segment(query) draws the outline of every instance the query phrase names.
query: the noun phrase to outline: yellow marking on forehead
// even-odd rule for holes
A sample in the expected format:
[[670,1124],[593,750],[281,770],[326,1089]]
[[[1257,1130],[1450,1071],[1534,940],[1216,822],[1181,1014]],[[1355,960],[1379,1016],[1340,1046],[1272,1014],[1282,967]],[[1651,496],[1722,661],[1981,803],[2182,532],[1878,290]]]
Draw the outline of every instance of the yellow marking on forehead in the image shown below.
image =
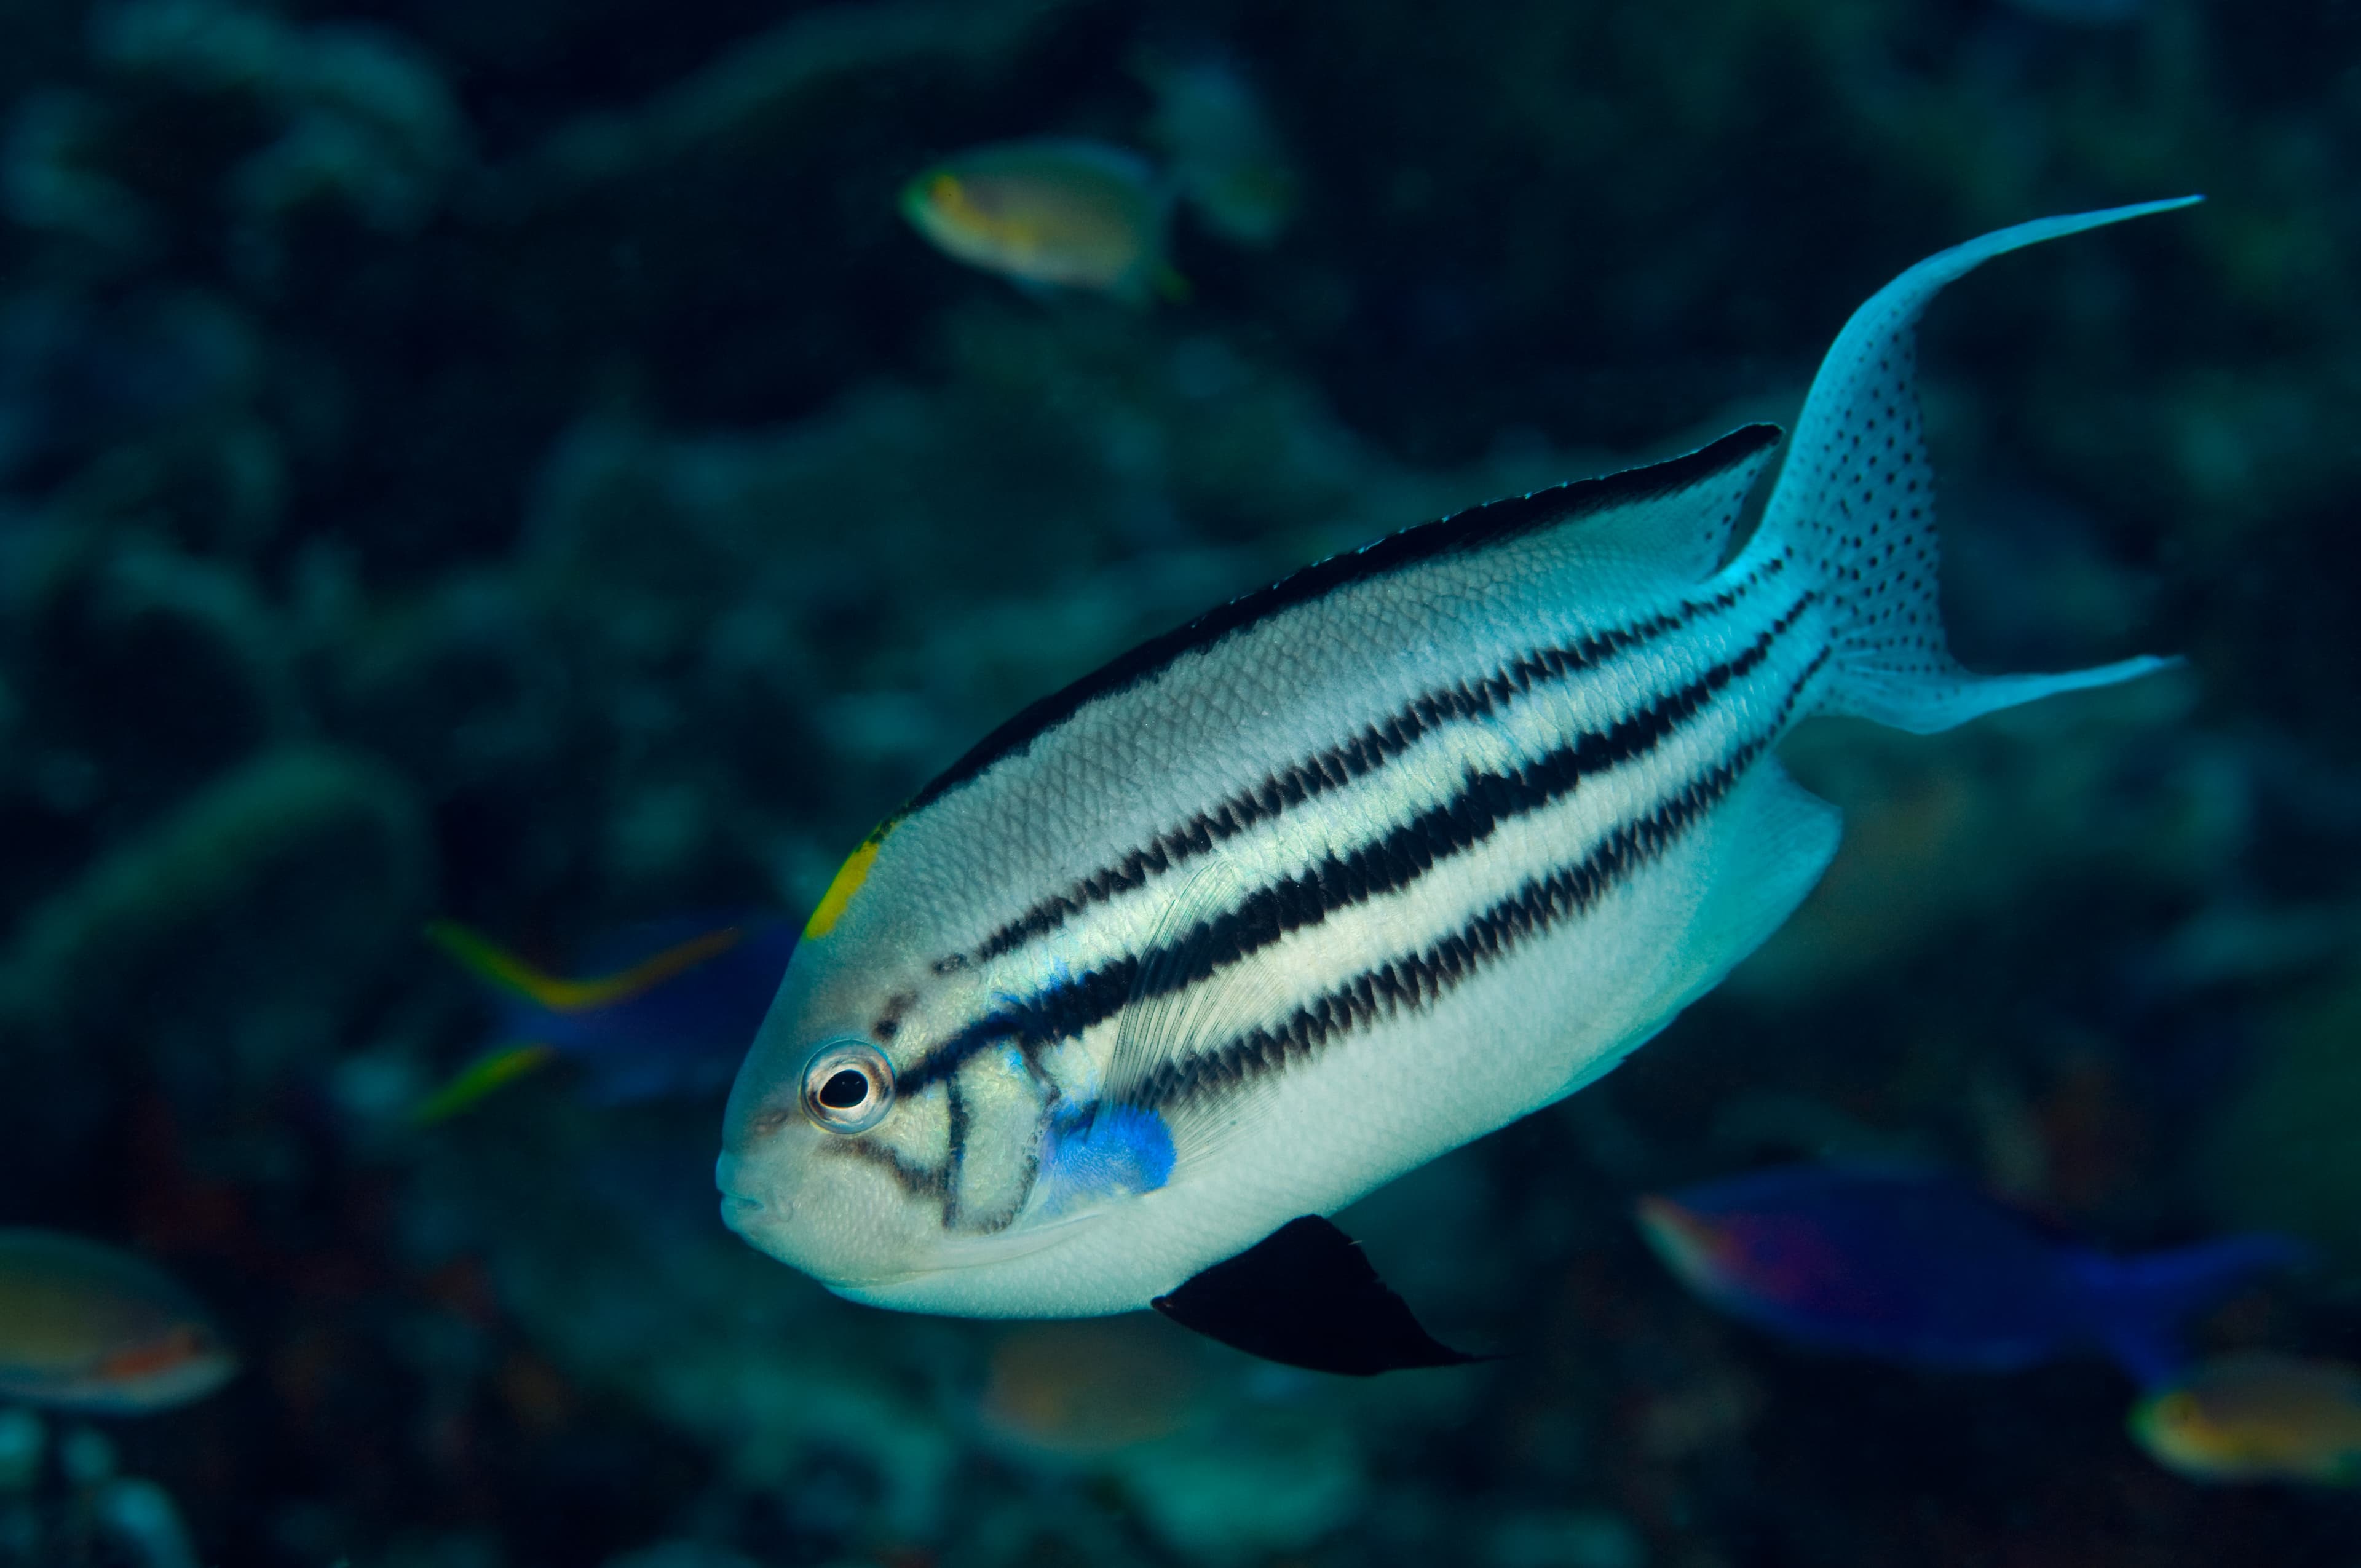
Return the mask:
[[950,172],[939,172],[926,181],[925,200],[940,220],[955,226],[972,230],[989,230],[993,218],[973,198],[967,184]]
[[803,934],[806,940],[829,936],[866,880],[885,839],[895,824],[890,819],[873,831],[844,861],[809,918]]

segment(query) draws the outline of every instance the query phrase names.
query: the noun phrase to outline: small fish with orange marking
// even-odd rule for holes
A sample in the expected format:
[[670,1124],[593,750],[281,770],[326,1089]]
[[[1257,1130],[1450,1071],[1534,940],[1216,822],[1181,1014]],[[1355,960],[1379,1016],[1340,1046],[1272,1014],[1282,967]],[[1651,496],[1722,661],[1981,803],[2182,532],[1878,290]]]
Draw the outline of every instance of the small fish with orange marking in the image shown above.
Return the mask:
[[2136,1405],[2127,1423],[2136,1441],[2158,1463],[2188,1477],[2209,1482],[2290,1481],[2335,1486],[2361,1486],[2361,1370],[2346,1365],[2251,1351],[2203,1362]]
[[237,1360],[211,1315],[192,1295],[154,1266],[121,1250],[67,1234],[34,1229],[0,1229],[0,1398],[96,1414],[132,1414],[170,1408],[211,1394],[236,1374]]
[[1042,138],[982,146],[950,159],[910,180],[901,194],[901,212],[926,239],[957,260],[1002,275],[1027,289],[1060,289],[1105,293],[1132,304],[1185,297],[1188,287],[1166,258],[1173,192],[1145,159],[1119,147],[1083,139]]

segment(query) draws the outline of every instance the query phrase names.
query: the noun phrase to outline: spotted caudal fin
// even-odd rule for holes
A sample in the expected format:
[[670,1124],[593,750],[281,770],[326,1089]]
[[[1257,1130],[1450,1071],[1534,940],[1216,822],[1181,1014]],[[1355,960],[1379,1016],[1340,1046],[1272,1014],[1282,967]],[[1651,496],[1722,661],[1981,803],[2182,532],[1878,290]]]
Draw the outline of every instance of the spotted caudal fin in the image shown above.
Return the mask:
[[2194,196],[2034,221],[2004,229],[1933,256],[1905,271],[1857,311],[1834,343],[1813,382],[1758,536],[1767,547],[1791,545],[1816,563],[1837,612],[1834,677],[1819,712],[1860,716],[1922,734],[1944,729],[1985,713],[2060,692],[2125,681],[2165,666],[2170,661],[2145,657],[2057,674],[1979,675],[1957,664],[1949,652],[1938,603],[1933,485],[1915,391],[1915,326],[1938,290],[1990,258],[2026,245],[2194,203]]
[[2302,1244],[2282,1236],[2257,1234],[2226,1237],[2185,1247],[2129,1256],[2077,1251],[2065,1255],[2069,1274],[2079,1288],[2090,1338],[2111,1354],[2144,1387],[2154,1387],[2178,1372],[2188,1357],[2183,1337],[2186,1321],[2225,1299],[2266,1271],[2303,1264],[2312,1255]]

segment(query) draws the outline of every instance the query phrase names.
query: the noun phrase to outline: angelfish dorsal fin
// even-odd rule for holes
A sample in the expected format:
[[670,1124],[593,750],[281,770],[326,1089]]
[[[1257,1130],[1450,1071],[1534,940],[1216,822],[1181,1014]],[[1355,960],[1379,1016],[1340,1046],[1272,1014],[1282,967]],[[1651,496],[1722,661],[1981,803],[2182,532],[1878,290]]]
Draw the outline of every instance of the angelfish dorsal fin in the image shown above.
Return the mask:
[[1357,1245],[1326,1219],[1307,1215],[1290,1222],[1247,1251],[1206,1269],[1150,1304],[1183,1327],[1249,1354],[1286,1365],[1347,1376],[1371,1376],[1387,1371],[1465,1365],[1487,1359],[1444,1345],[1424,1329],[1400,1297],[1384,1284]]
[[[1574,521],[1580,549],[1644,561],[1686,581],[1702,580],[1719,566],[1751,494],[1778,445],[1783,432],[1775,424],[1758,423],[1742,426],[1692,454],[1587,484],[1604,487],[1613,500]],[[1540,501],[1557,492],[1543,491],[1527,499]],[[1581,487],[1565,486],[1558,490],[1574,494]]]
[[1548,534],[1552,547],[1576,558],[1598,557],[1638,562],[1686,582],[1704,579],[1719,568],[1751,494],[1783,437],[1778,425],[1756,423],[1741,427],[1697,450],[1652,465],[1569,483],[1477,506],[1379,543],[1403,551],[1415,544],[1423,554],[1478,552]]

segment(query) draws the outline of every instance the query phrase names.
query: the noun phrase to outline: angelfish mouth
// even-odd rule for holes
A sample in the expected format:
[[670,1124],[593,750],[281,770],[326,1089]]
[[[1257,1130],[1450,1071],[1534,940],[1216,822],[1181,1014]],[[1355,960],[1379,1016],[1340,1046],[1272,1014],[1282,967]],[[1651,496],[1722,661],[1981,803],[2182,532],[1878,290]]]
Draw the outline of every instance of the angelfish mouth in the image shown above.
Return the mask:
[[720,1194],[720,1216],[725,1225],[733,1230],[742,1230],[744,1224],[767,1207],[762,1199],[747,1196],[735,1190],[732,1179],[737,1173],[738,1161],[734,1156],[724,1152],[717,1161],[715,1175],[716,1185]]

